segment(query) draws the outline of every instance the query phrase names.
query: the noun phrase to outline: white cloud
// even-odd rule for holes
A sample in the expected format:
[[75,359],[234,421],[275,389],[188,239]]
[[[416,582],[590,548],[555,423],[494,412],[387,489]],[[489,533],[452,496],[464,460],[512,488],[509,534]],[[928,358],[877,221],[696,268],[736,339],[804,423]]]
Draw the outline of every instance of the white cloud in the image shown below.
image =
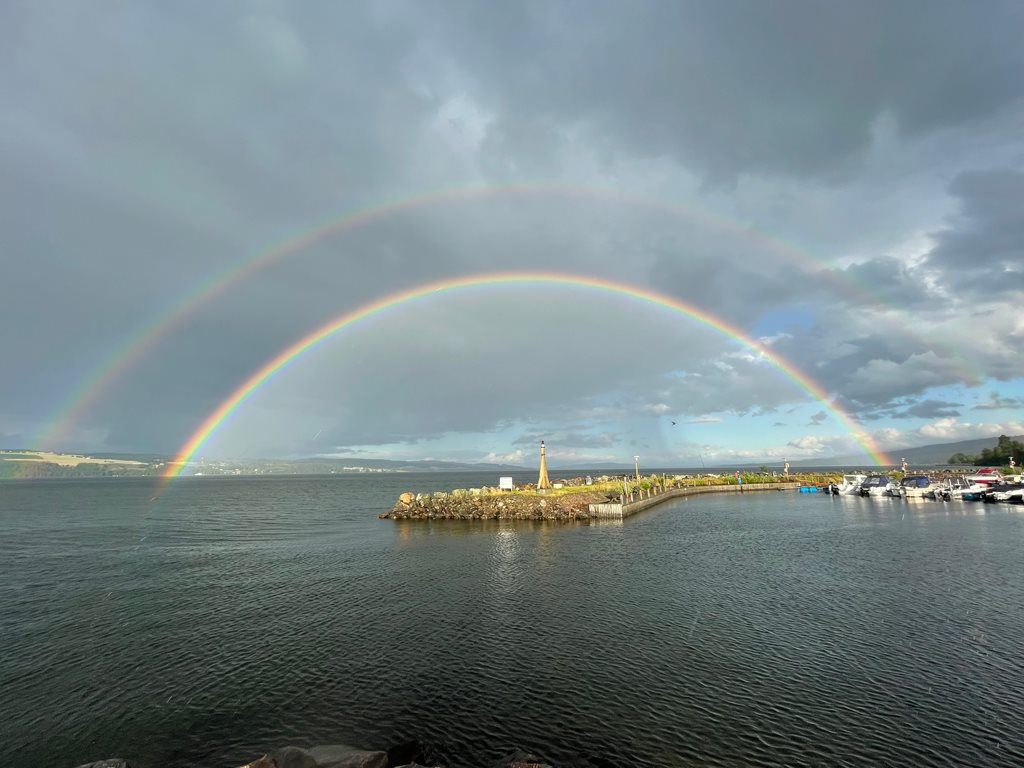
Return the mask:
[[644,412],[661,415],[671,412],[672,407],[664,403],[657,403],[655,404],[646,404],[641,407]]
[[522,449],[518,449],[511,452],[502,454],[491,452],[487,453],[481,461],[485,463],[510,464],[523,464],[526,459],[526,454]]

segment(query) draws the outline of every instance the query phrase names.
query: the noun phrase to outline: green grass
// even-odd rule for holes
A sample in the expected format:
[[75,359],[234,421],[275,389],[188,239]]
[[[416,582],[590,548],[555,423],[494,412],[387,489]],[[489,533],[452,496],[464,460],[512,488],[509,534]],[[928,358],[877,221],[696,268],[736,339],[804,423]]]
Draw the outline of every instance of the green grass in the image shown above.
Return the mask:
[[[535,490],[495,491],[497,495],[539,496],[554,497],[578,494],[613,495],[622,495],[624,484],[622,480],[614,480],[587,486],[569,486],[557,489],[553,488],[541,495]],[[752,472],[740,474],[744,484],[797,482],[803,485],[825,485],[842,480],[841,475],[833,473],[793,473],[789,477],[768,475]],[[663,479],[667,488],[719,485],[734,485],[738,483],[736,475],[725,475],[717,477],[696,477],[676,478],[672,476]],[[647,492],[653,487],[662,488],[663,478],[657,476],[641,477],[639,484],[634,478],[625,480],[626,492],[635,492],[637,487]]]

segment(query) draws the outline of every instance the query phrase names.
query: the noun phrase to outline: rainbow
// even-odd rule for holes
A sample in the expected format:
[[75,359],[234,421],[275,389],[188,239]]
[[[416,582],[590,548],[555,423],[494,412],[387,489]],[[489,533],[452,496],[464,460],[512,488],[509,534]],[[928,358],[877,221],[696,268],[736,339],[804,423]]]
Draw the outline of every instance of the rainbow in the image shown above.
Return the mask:
[[530,184],[498,186],[470,186],[431,192],[350,212],[292,236],[273,246],[216,273],[184,295],[114,348],[101,362],[67,397],[32,442],[40,448],[56,448],[109,388],[163,339],[197,310],[247,277],[326,238],[368,225],[400,213],[451,203],[545,195],[556,195],[604,203],[626,204],[677,217],[684,217],[748,239],[780,255],[803,271],[829,280],[844,293],[855,294],[858,300],[884,307],[872,292],[826,268],[798,247],[745,225],[705,211],[696,211],[679,204],[613,190],[556,184]]
[[247,378],[206,418],[168,464],[163,476],[169,480],[179,476],[186,466],[247,399],[269,380],[305,353],[341,331],[355,326],[387,311],[419,300],[485,286],[510,285],[551,285],[589,289],[601,293],[634,298],[700,322],[757,354],[780,371],[825,408],[862,447],[867,455],[878,465],[891,465],[891,460],[849,414],[831,401],[828,394],[820,385],[775,352],[723,320],[699,308],[674,298],[639,287],[592,277],[553,273],[523,273],[508,272],[481,274],[434,282],[390,295],[342,314],[287,347]]

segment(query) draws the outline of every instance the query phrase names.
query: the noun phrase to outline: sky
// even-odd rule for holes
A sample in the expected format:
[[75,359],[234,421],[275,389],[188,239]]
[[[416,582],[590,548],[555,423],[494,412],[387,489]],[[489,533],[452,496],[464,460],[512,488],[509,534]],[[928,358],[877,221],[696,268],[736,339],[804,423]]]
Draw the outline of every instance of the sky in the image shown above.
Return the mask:
[[[486,284],[398,304],[327,337],[259,386],[200,448],[196,456],[244,458],[328,455],[534,464],[538,440],[546,439],[551,464],[629,463],[636,454],[651,467],[865,455],[860,430],[882,450],[1024,432],[1024,5],[1016,0],[825,3],[792,2],[437,2],[64,3],[12,0],[0,12],[0,446],[95,452],[175,453],[246,379],[302,337],[349,312],[428,283],[502,272],[561,273],[623,286],[603,293],[580,285]],[[628,295],[651,291],[692,308],[689,315]],[[768,358],[784,361],[826,395],[818,399]],[[754,346],[719,332],[714,323],[738,329]]]

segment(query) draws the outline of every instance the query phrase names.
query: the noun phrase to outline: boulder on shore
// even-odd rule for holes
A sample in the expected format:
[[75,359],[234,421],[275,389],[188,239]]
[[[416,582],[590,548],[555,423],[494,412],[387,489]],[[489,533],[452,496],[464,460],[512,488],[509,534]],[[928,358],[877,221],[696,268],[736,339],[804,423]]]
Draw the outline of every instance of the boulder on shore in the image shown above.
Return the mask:
[[369,751],[361,750],[344,745],[326,745],[311,748],[308,753],[315,759],[317,768],[388,768],[388,754],[383,751]]
[[388,752],[363,750],[346,745],[336,744],[312,747],[308,750],[288,745],[240,768],[389,768]]
[[316,761],[310,753],[303,749],[292,746],[286,746],[269,755],[278,768],[318,768]]

